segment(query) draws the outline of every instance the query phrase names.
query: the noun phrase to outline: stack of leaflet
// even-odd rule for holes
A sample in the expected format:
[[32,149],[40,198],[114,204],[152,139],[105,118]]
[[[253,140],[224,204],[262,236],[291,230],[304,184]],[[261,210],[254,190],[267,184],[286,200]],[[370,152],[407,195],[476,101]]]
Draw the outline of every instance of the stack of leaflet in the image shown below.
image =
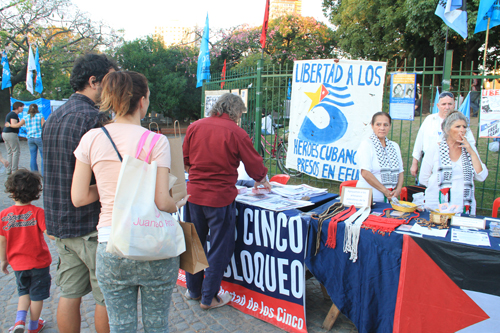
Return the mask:
[[309,201],[300,200],[296,200],[282,197],[282,196],[270,193],[271,194],[253,194],[248,192],[244,194],[240,194],[236,197],[236,201],[242,203],[262,208],[269,210],[277,211],[281,211],[299,208],[311,205],[313,205],[313,203]]
[[297,200],[299,200],[305,197],[309,197],[310,198],[326,194],[328,193],[326,189],[315,188],[305,184],[299,185],[285,185],[273,182],[272,183],[273,187],[272,188],[272,192],[286,198]]

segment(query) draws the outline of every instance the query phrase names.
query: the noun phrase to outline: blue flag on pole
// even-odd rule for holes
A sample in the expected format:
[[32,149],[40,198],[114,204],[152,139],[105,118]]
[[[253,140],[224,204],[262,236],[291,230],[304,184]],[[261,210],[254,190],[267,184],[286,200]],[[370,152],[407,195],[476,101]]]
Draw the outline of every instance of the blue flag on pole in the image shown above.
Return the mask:
[[470,91],[466,98],[462,103],[458,110],[464,114],[467,118],[470,123]]
[[209,18],[207,12],[206,22],[201,43],[199,57],[198,56],[197,77],[197,88],[202,86],[203,80],[210,81],[210,65],[209,42]]
[[455,31],[459,34],[465,39],[467,38],[467,21],[466,0],[439,0],[437,7],[435,11],[435,15],[439,16],[445,23],[449,27]]
[[439,111],[439,110],[437,106],[437,105],[439,101],[439,89],[440,88],[436,87],[436,94],[434,103],[432,111],[432,114],[438,113]]
[[2,54],[1,65],[3,66],[2,77],[2,90],[4,89],[12,86],[11,81],[11,74],[7,56],[5,50]]
[[36,78],[35,91],[41,94],[43,92],[43,88],[41,72],[39,58],[38,46],[37,45],[35,57],[36,73],[37,71]]
[[289,100],[291,99],[291,79],[289,79],[288,84],[287,96],[286,99]]
[[499,0],[481,0],[479,6],[477,18],[476,25],[474,33],[482,32],[487,30],[488,18],[490,18],[490,24],[489,29],[500,24],[500,4]]

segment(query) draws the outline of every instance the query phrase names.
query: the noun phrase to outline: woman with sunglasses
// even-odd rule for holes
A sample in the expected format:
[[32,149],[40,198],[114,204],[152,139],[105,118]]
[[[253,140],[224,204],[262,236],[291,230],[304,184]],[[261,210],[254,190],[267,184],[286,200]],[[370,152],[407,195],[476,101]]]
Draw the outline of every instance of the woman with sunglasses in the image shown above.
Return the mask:
[[476,211],[476,203],[474,195],[474,180],[480,181],[484,181],[488,175],[488,170],[481,160],[475,147],[470,144],[466,136],[467,127],[467,119],[461,112],[455,111],[448,114],[442,125],[442,130],[444,134],[442,141],[437,145],[432,146],[425,155],[423,159],[420,174],[420,182],[427,187],[425,194],[425,206],[432,209],[439,209],[439,204],[446,203],[453,205],[457,205],[459,211],[469,214],[474,215]]

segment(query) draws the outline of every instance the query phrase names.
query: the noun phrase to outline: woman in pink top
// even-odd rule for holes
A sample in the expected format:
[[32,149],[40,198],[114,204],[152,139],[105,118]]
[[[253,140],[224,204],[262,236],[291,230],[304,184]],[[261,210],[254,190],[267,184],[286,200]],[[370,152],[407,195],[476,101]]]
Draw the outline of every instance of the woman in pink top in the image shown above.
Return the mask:
[[[141,291],[143,325],[145,332],[168,332],[168,313],[172,290],[176,283],[179,266],[179,257],[162,260],[144,261],[125,259],[106,252],[106,246],[111,230],[111,220],[114,199],[121,163],[111,142],[101,128],[90,131],[84,135],[74,153],[77,159],[74,173],[71,193],[73,204],[78,207],[100,200],[102,208],[97,228],[99,244],[96,259],[96,275],[105,299],[111,332],[137,332],[137,296],[140,288]],[[149,104],[149,90],[147,80],[144,75],[134,72],[123,71],[108,73],[102,82],[101,111],[112,110],[116,115],[113,122],[105,126],[120,154],[134,156],[141,137],[147,130],[140,126],[140,121],[146,114]],[[157,162],[157,171],[155,203],[160,210],[172,213],[185,204],[187,197],[176,203],[169,194],[170,149],[167,138],[163,135],[155,145],[151,154],[151,160]],[[144,160],[153,136],[150,135],[138,159]],[[89,185],[93,171],[97,185]]]

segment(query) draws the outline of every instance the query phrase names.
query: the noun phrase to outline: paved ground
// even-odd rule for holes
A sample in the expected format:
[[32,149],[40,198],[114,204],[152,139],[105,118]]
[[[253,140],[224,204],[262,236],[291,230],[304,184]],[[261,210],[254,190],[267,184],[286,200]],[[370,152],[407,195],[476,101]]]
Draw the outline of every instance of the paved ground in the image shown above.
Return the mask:
[[[247,332],[264,332],[271,333],[284,331],[265,322],[245,314],[229,306],[207,311],[201,310],[197,301],[188,301],[183,298],[184,288],[179,287],[174,289],[173,297],[169,315],[170,325],[170,332],[236,332],[240,333]],[[327,332],[320,327],[332,303],[333,302],[324,299],[318,282],[313,278],[307,281],[306,290],[307,294],[306,307],[307,328],[309,332]],[[0,332],[7,333],[15,318],[18,299],[14,274],[3,275],[0,271]],[[47,322],[47,327],[43,332],[52,333],[57,333],[56,313],[59,294],[59,289],[53,281],[51,289],[51,297],[45,301],[42,316]],[[91,295],[87,295],[83,299],[81,310],[82,314],[82,333],[95,332],[94,327],[93,309],[95,305]],[[357,332],[355,327],[345,316],[341,315],[330,332],[347,333]],[[3,191],[3,185],[7,177],[3,172],[0,176],[0,209],[4,209],[14,204]],[[20,167],[29,168],[29,150],[26,141],[21,141],[21,150]],[[53,260],[51,267],[51,274],[54,280],[58,255],[54,245],[47,239]],[[4,144],[0,144],[0,151],[6,158],[6,152]],[[43,207],[42,198],[33,204]],[[139,322],[139,332],[143,332],[142,326]]]

